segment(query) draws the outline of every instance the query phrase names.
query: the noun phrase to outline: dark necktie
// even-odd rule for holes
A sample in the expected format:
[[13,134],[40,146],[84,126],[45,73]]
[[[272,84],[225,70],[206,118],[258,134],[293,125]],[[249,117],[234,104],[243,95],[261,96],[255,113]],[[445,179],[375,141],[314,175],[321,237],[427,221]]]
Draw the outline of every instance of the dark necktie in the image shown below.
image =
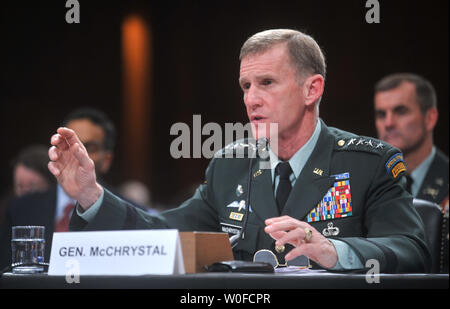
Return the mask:
[[411,195],[412,193],[412,185],[414,181],[410,175],[406,174],[405,176],[407,181],[406,184],[406,189]]
[[292,188],[291,183],[289,177],[292,172],[289,162],[281,162],[276,166],[276,171],[280,177],[279,182],[277,189],[276,196],[276,200],[279,212],[281,213],[283,209],[288,198]]

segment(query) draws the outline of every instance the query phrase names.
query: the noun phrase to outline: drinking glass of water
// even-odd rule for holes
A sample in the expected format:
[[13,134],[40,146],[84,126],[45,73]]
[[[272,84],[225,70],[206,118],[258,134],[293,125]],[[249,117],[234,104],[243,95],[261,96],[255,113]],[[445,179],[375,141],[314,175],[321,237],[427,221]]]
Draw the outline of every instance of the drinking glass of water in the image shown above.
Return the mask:
[[12,250],[12,269],[14,274],[29,274],[44,272],[44,258],[45,240],[44,236],[45,230],[45,226],[14,226],[12,229],[12,238],[11,242]]

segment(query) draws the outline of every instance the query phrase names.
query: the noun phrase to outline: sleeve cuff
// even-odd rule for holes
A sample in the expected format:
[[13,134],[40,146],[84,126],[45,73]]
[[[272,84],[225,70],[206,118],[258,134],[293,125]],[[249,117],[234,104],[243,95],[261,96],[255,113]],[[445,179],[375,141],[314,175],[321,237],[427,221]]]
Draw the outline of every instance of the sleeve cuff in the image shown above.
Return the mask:
[[102,192],[100,196],[96,202],[88,209],[84,210],[79,203],[77,203],[76,212],[77,210],[77,215],[87,222],[91,221],[96,215],[98,212],[102,203],[103,203],[104,195],[104,190],[102,190]]
[[335,266],[330,270],[353,270],[360,269],[364,268],[363,264],[362,264],[354,250],[350,246],[344,242],[334,239],[328,239],[334,246],[337,252],[338,260]]

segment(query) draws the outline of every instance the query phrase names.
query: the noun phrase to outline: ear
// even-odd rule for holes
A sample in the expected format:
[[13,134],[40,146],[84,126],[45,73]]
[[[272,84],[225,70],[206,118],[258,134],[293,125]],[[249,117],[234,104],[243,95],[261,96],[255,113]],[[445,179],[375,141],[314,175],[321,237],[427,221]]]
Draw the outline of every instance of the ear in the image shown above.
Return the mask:
[[433,107],[429,109],[428,109],[425,114],[425,124],[428,131],[433,131],[438,119],[438,113],[437,108]]
[[305,103],[307,106],[310,105],[315,104],[323,94],[324,90],[324,80],[323,76],[319,74],[315,74],[307,78],[304,83],[304,91]]

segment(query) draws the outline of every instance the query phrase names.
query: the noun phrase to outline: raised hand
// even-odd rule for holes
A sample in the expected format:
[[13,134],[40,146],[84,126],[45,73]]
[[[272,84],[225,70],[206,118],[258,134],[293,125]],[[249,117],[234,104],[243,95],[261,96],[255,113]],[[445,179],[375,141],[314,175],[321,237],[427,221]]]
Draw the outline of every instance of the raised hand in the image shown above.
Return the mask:
[[50,161],[48,165],[49,170],[56,178],[67,194],[76,199],[84,209],[88,209],[100,196],[103,190],[101,186],[97,183],[96,178],[94,162],[90,159],[86,150],[74,131],[63,127],[58,129],[56,134],[51,137],[51,144],[53,145],[49,150],[49,155]]

